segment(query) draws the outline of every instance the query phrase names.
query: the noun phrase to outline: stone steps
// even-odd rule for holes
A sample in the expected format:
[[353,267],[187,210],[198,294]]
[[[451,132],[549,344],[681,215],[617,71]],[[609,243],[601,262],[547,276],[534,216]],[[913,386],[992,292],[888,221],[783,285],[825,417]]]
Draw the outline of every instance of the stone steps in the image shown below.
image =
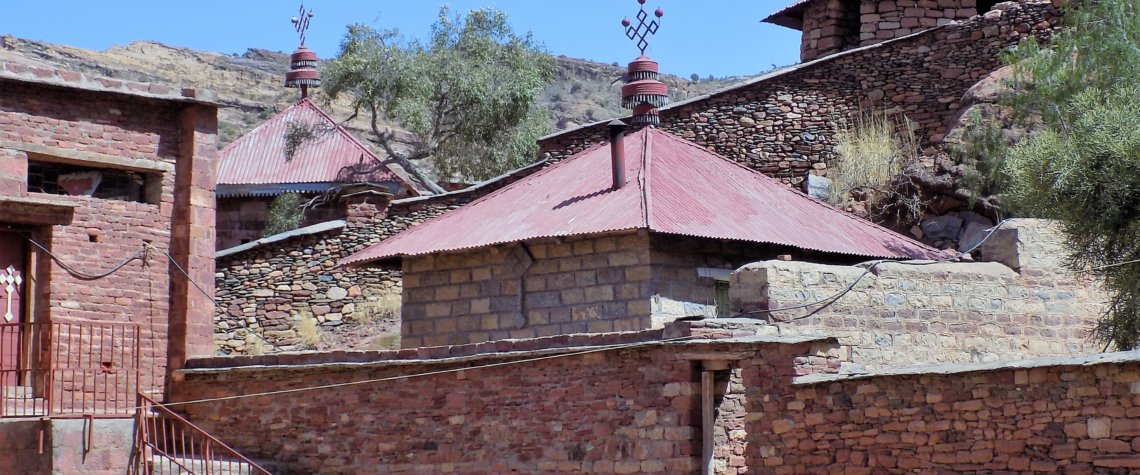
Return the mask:
[[149,465],[151,469],[150,473],[156,475],[197,475],[201,474],[224,475],[253,475],[257,473],[250,464],[238,461],[207,461],[200,459],[194,459],[182,457],[167,457],[155,454],[150,457]]

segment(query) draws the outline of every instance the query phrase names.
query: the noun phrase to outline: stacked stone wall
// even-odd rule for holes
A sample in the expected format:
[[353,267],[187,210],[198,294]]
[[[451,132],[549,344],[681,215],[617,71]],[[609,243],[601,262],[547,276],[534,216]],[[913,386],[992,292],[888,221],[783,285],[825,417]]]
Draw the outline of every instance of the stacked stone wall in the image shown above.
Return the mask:
[[[1017,4],[1004,4],[1002,9],[876,46],[844,53],[776,72],[747,84],[662,109],[660,128],[771,176],[798,184],[810,173],[826,175],[827,164],[835,158],[836,134],[845,123],[863,111],[882,111],[911,121],[922,147],[939,145],[958,113],[961,97],[971,86],[1002,66],[999,54],[1008,47],[1030,37],[1043,38],[1050,36],[1061,13],[1049,2],[1038,0]],[[554,160],[559,160],[607,139],[603,122],[549,137],[539,142],[541,151]]]
[[[93,281],[74,276],[37,249],[30,247],[35,275],[26,281],[33,310],[27,319],[42,322],[129,322],[141,325],[142,389],[161,397],[168,363],[177,367],[186,355],[200,355],[203,330],[208,355],[211,299],[197,290],[179,291],[180,285],[189,285],[162,253],[147,249],[144,244],[171,254],[209,294],[214,284],[206,276],[213,275],[213,184],[212,165],[216,155],[216,110],[213,106],[179,103],[129,94],[84,90],[97,80],[76,73],[0,63],[4,75],[32,75],[38,80],[58,82],[52,86],[0,77],[0,186],[4,199],[28,200],[68,211],[62,221],[49,224],[38,220],[51,218],[41,210],[20,214],[17,204],[6,203],[0,213],[2,224],[22,229],[72,268],[88,274],[101,274],[144,250],[143,255],[112,274]],[[139,169],[158,182],[155,202],[135,202],[79,196],[64,196],[28,192],[28,161],[64,161],[96,169]],[[149,85],[98,79],[101,86],[147,92]],[[96,400],[104,395],[86,394],[75,399]],[[170,93],[167,86],[153,86],[153,92]],[[110,364],[127,366],[133,362],[116,360]]]
[[[402,274],[397,265],[374,265],[354,267],[340,267],[339,260],[404,230],[464,205],[522,177],[526,173],[518,173],[474,189],[432,197],[389,201],[374,197],[344,204],[346,226],[315,234],[305,235],[254,246],[219,258],[215,280],[220,308],[215,314],[214,338],[216,351],[223,354],[246,353],[253,342],[259,351],[286,351],[306,348],[312,342],[305,342],[298,331],[300,318],[314,318],[320,327],[329,328],[367,318],[366,312],[384,296],[401,293]],[[399,339],[399,323],[389,318],[386,327],[390,339]]]

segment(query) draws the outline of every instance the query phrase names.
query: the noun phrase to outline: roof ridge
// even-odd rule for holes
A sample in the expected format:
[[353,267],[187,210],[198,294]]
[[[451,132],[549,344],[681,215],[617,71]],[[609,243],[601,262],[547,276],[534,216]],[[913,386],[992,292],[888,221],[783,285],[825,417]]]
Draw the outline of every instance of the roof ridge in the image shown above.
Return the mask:
[[389,245],[394,242],[398,242],[407,236],[408,232],[445,218],[457,212],[474,206],[506,192],[516,186],[521,186],[525,183],[549,173],[558,165],[586,156],[591,152],[607,144],[603,142],[591,146],[543,169],[530,174],[520,179],[461,206],[430,218],[417,225],[405,229],[396,234],[361,249],[338,261],[338,265],[346,265],[364,261],[365,259],[352,260],[353,257],[362,254],[378,246]]
[[640,193],[642,194],[641,201],[643,217],[642,221],[647,229],[652,230],[652,213],[650,207],[652,202],[650,188],[651,177],[650,172],[650,168],[652,149],[651,145],[652,137],[651,127],[646,127],[643,131],[644,139],[641,157],[642,163],[640,174],[642,178]]
[[[308,97],[302,99],[295,105],[300,105],[305,104],[321,116],[333,124],[339,133],[350,141],[354,145],[362,150],[366,155],[379,162],[391,172],[391,168],[365,145],[353,135],[334,118],[323,110],[314,102]],[[393,172],[392,173],[403,180],[403,178]]]

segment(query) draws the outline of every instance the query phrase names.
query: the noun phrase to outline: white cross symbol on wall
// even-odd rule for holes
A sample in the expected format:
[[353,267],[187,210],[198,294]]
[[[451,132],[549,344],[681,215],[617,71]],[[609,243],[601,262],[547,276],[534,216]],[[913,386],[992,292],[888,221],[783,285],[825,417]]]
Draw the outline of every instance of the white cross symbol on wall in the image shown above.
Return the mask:
[[5,273],[0,271],[0,284],[4,284],[7,295],[7,300],[6,311],[4,315],[5,321],[11,322],[14,317],[12,308],[13,294],[22,283],[22,278],[19,273],[15,270],[13,266],[8,266]]

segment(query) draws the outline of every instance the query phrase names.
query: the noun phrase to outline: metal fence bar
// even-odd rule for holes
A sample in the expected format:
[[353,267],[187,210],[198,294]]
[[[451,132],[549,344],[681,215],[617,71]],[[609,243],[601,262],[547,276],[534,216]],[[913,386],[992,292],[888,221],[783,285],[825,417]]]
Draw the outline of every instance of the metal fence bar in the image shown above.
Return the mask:
[[178,469],[190,474],[235,473],[254,475],[272,475],[263,468],[169,409],[140,393],[137,425],[140,429],[136,473],[153,473],[156,466],[168,469],[163,473],[176,473]]
[[134,413],[134,396],[141,390],[141,326],[133,323],[79,321],[45,323],[29,322],[0,324],[0,418],[41,416],[64,417],[131,417]]

